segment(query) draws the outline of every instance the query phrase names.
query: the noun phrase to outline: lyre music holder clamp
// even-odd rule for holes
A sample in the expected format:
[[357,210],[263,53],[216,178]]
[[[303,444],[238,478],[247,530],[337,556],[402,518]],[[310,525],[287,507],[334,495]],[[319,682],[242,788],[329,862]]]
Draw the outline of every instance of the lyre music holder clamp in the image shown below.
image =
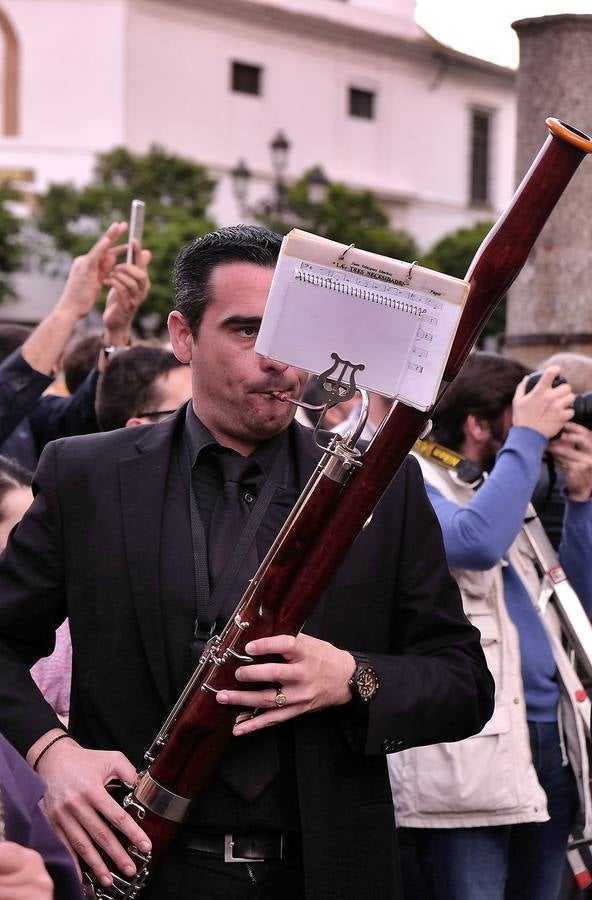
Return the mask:
[[[326,407],[329,408],[338,403],[351,399],[354,395],[357,389],[355,382],[356,372],[365,370],[365,364],[356,364],[348,360],[341,359],[338,354],[332,352],[331,357],[334,361],[332,366],[319,375],[317,380],[320,387],[327,397]],[[335,378],[334,374],[341,364],[341,370]]]
[[[316,411],[323,410],[319,422],[323,417],[326,411],[337,404],[351,399],[358,389],[355,383],[355,376],[357,371],[365,370],[365,364],[355,364],[348,360],[341,359],[337,353],[331,353],[331,357],[334,361],[332,365],[317,377],[317,383],[325,398],[325,402],[318,404],[312,404],[302,401],[297,401],[287,397],[282,398],[302,408]],[[340,364],[342,367],[338,377],[332,377]],[[351,370],[349,376],[347,370]]]
[[[337,353],[331,353],[332,365],[320,374],[317,378],[317,383],[325,401],[320,404],[311,404],[286,397],[281,398],[295,405],[310,410],[321,412],[313,432],[315,443],[323,450],[331,454],[342,458],[347,456],[352,458],[352,464],[359,465],[353,458],[359,455],[359,451],[355,450],[355,445],[365,426],[368,413],[368,400],[366,392],[356,386],[355,379],[356,373],[365,369],[365,364],[357,364],[341,358]],[[359,389],[361,396],[361,408],[357,424],[350,433],[343,438],[336,438],[327,446],[318,441],[318,435],[326,411],[339,403],[352,399]]]

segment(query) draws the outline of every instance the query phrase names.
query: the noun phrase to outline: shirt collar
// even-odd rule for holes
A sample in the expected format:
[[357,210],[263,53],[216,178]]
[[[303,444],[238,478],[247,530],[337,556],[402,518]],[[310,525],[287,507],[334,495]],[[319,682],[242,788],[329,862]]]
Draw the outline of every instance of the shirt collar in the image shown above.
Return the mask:
[[[216,440],[194,412],[192,403],[188,402],[185,419],[185,438],[189,451],[192,468],[195,465],[201,452],[207,448],[220,446]],[[251,454],[250,458],[256,461],[266,476],[269,475],[277,454],[288,447],[288,428],[270,439],[259,444]]]
[[186,408],[185,424],[185,440],[189,451],[191,466],[194,466],[201,451],[207,447],[212,446],[217,446],[217,442],[196,415],[193,409],[192,403],[190,400]]

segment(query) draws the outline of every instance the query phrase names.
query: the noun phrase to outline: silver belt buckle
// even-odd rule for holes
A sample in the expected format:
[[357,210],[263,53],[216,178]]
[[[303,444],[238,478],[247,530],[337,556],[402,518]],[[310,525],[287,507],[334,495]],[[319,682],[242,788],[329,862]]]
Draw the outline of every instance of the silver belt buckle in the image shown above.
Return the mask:
[[[246,863],[261,862],[265,861],[265,858],[242,858],[234,856],[233,851],[234,845],[233,834],[225,834],[224,839],[224,861],[228,863]],[[283,837],[282,835],[281,850],[281,855],[283,852]]]

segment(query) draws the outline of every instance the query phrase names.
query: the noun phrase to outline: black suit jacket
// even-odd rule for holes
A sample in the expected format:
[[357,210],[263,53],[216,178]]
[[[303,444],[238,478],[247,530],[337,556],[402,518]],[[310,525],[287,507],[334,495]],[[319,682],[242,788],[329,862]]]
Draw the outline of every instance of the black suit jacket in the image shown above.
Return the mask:
[[[308,623],[305,630],[342,648],[366,651],[382,685],[364,713],[348,705],[300,717],[294,724],[296,761],[303,836],[308,900],[398,897],[392,802],[384,754],[409,746],[460,739],[479,731],[492,713],[493,684],[480,647],[479,635],[463,615],[458,590],[447,569],[439,526],[428,501],[417,464],[410,458],[390,485],[366,529],[359,535]],[[160,424],[56,441],[45,449],[35,479],[36,499],[14,534],[0,563],[0,658],[4,673],[0,687],[0,727],[23,753],[47,730],[56,726],[56,718],[31,681],[26,667],[52,650],[54,629],[69,615],[73,646],[72,733],[83,746],[121,750],[137,765],[174,702],[168,673],[159,592],[159,540],[166,476],[177,416]],[[296,426],[298,478],[304,484],[320,456],[307,430]]]

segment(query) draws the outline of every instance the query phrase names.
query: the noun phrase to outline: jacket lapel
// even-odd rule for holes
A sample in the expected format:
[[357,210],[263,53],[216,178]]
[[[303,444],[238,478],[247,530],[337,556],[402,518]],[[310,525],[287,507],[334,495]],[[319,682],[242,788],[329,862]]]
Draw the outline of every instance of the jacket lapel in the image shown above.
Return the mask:
[[176,415],[144,431],[136,443],[134,456],[120,461],[119,468],[125,547],[133,601],[136,608],[139,628],[148,663],[159,694],[168,709],[173,701],[162,623],[160,595],[160,551],[162,515],[169,462],[175,428],[181,417],[185,415],[185,405]]

